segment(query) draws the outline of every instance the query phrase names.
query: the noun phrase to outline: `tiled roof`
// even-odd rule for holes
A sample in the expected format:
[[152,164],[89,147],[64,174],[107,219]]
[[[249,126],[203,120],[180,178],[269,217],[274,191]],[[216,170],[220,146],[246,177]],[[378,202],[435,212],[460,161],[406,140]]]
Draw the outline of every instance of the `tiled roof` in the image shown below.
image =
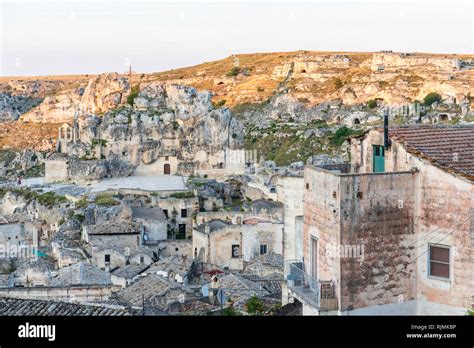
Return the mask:
[[148,266],[143,264],[131,264],[119,268],[112,272],[113,276],[122,277],[128,279],[130,279],[141,273],[146,269],[148,268]]
[[[224,228],[229,225],[231,225],[231,223],[229,222],[217,219],[216,219],[208,222],[207,225],[209,226],[209,230],[211,233],[217,230]],[[206,224],[202,224],[194,228],[195,230],[200,232],[205,233],[206,225]]]
[[220,288],[224,289],[225,294],[231,299],[237,307],[242,306],[248,299],[254,295],[259,297],[268,295],[270,293],[266,290],[259,284],[236,274],[230,273],[220,278],[218,283]]
[[157,207],[153,208],[145,207],[131,207],[133,216],[132,214],[133,219],[152,220],[163,221],[167,221],[167,219],[162,209]]
[[282,255],[272,252],[271,252],[251,259],[245,266],[244,273],[251,274],[257,274],[261,276],[279,271],[283,274],[284,263],[284,259]]
[[152,264],[146,273],[155,273],[160,271],[169,273],[171,272],[177,274],[183,275],[187,273],[190,269],[192,264],[192,259],[188,257],[184,257],[179,255],[172,255],[174,256],[167,257]]
[[450,125],[436,126],[421,125],[417,126],[403,127],[389,129],[389,137],[394,140],[402,144],[408,152],[416,156],[427,160],[436,166],[444,170],[468,179],[474,182],[474,125]]
[[89,305],[61,302],[41,300],[30,300],[7,298],[0,298],[0,316],[126,316],[135,314],[131,310],[125,309],[111,308],[103,306]]
[[154,274],[150,274],[142,278],[141,278],[129,286],[117,292],[117,298],[126,301],[131,304],[137,306],[142,306],[144,300],[151,304],[160,302],[157,298],[164,297],[173,289],[181,290],[184,294],[188,289],[175,282],[171,282],[161,276]]
[[57,276],[51,280],[51,285],[63,286],[82,285],[107,285],[111,284],[111,278],[110,273],[101,270],[94,266],[86,264],[79,262],[79,263],[60,269]]

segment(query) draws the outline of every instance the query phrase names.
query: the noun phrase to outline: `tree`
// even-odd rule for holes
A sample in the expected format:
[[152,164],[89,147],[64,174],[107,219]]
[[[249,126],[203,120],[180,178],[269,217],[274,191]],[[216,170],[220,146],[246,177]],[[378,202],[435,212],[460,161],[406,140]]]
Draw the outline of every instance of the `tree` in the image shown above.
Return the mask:
[[344,85],[343,81],[339,78],[336,78],[334,81],[334,87],[337,91],[338,90]]
[[252,315],[261,315],[265,312],[265,307],[261,300],[256,297],[256,295],[253,295],[246,303],[247,312]]
[[227,74],[228,77],[232,77],[236,76],[241,72],[241,68],[237,67],[233,67]]
[[367,106],[371,109],[374,109],[377,105],[376,101],[373,99],[372,99],[367,102]]
[[425,96],[424,101],[425,106],[431,106],[433,103],[441,101],[441,95],[437,94],[439,93],[432,92]]

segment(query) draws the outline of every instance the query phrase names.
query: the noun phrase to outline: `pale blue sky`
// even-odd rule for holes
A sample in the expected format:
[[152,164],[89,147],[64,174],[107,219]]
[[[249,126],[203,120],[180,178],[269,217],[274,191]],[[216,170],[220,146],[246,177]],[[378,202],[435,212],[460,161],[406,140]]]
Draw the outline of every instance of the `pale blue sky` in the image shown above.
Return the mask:
[[113,71],[124,72],[131,61],[134,70],[140,72],[152,72],[193,65],[208,61],[220,59],[235,53],[244,53],[304,50],[365,51],[389,50],[446,53],[473,53],[473,4],[469,0],[425,1],[344,0],[318,1],[226,1],[212,2],[200,0],[176,1],[139,1],[97,0],[88,2],[71,0],[55,1],[15,1],[1,0],[0,74],[4,76],[94,73]]

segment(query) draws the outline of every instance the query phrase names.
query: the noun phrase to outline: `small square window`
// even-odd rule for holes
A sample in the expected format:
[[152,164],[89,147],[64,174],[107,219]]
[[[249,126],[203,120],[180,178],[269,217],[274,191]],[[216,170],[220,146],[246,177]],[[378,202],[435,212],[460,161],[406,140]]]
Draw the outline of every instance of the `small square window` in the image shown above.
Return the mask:
[[169,161],[169,156],[165,156],[165,161]]
[[260,247],[260,254],[262,255],[267,253],[267,245],[265,244],[261,244]]
[[310,184],[308,183],[306,183],[306,189],[309,190],[310,186]]
[[188,213],[187,209],[181,209],[181,217],[183,218],[187,218]]
[[108,254],[107,253],[104,257],[105,262],[108,263],[106,262],[110,263],[110,255]]
[[431,276],[449,279],[450,277],[450,247],[430,245],[429,248],[429,275]]

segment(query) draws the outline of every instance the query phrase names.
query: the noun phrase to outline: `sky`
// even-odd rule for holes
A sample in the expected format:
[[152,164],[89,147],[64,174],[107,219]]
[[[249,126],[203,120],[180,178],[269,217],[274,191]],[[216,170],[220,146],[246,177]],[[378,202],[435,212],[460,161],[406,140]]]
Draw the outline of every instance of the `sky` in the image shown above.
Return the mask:
[[406,52],[458,53],[473,54],[474,3],[469,0],[397,0],[316,0],[298,1],[284,0],[230,1],[181,0],[167,1],[158,0],[140,1],[102,0],[88,1],[66,0],[46,1],[0,0],[0,76],[87,74],[115,71],[126,72],[130,63],[136,72],[151,72],[183,67],[224,58],[233,54],[303,50],[346,51],[367,51],[390,50]]

